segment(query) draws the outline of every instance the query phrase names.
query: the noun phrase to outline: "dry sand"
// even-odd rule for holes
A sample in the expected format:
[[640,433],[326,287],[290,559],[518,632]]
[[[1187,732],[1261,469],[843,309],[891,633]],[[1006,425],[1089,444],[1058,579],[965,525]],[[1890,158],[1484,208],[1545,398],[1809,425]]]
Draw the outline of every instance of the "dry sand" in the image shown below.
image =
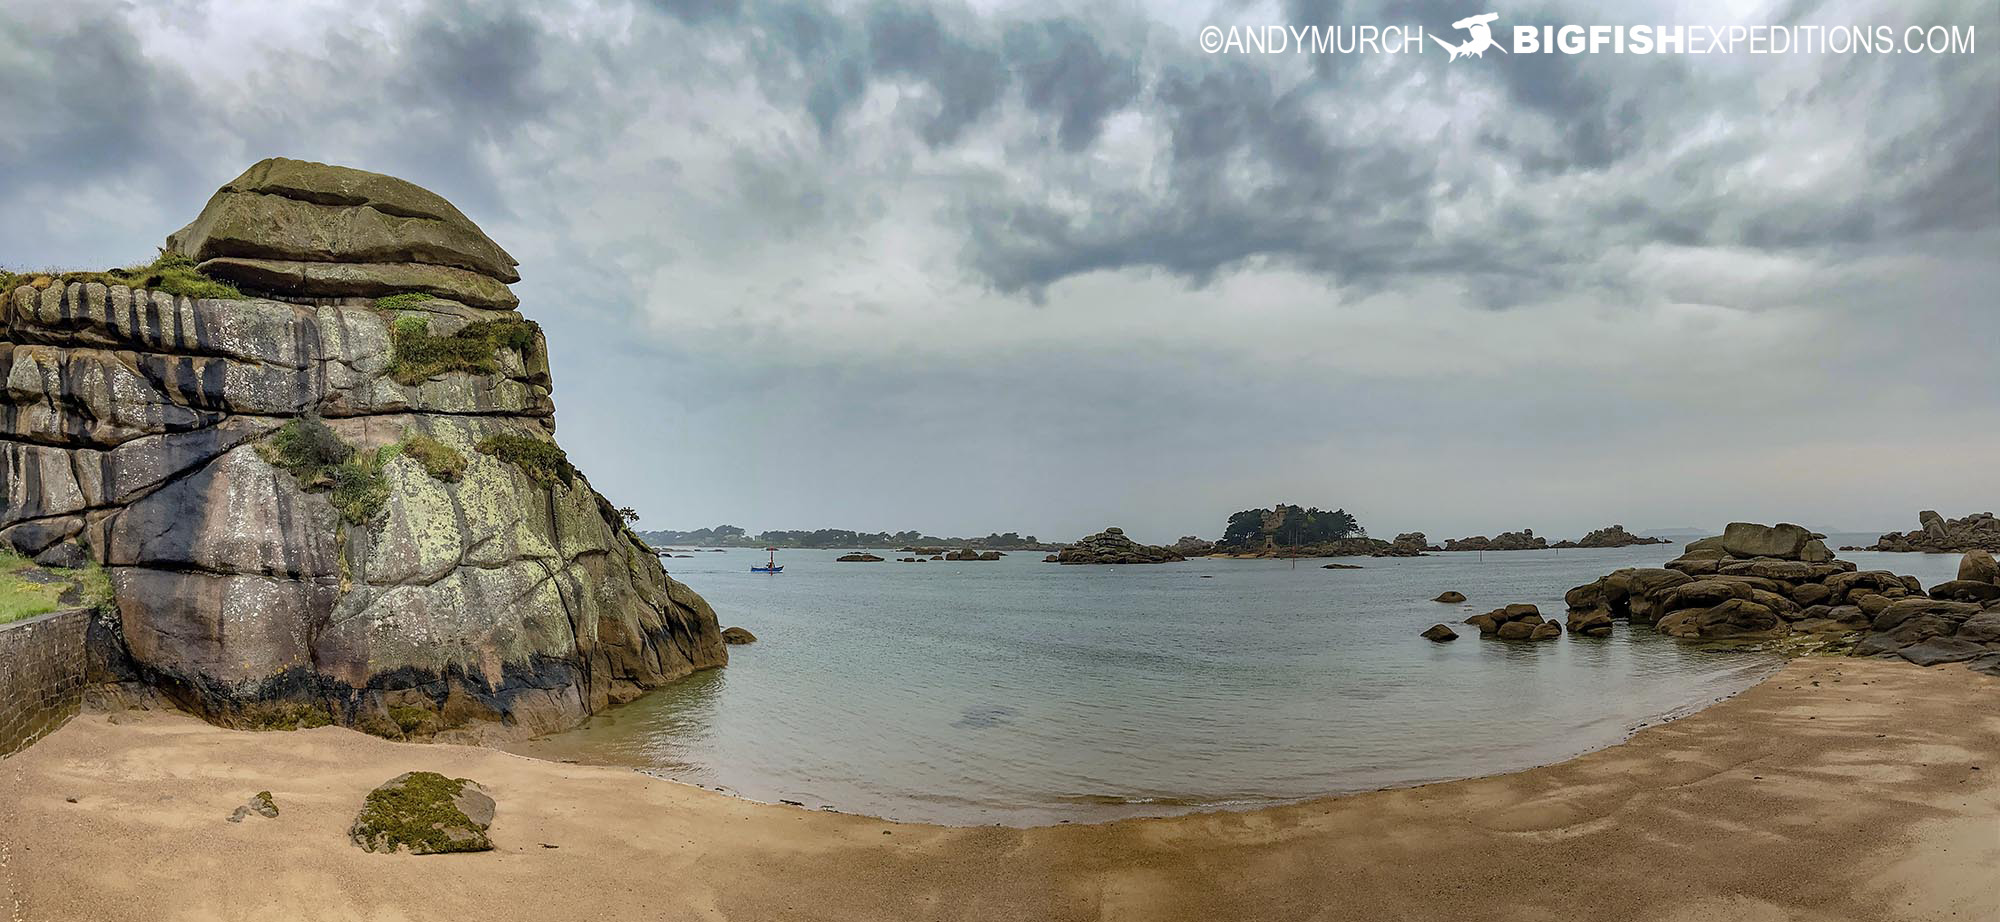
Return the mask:
[[[1817,657],[1795,662],[1758,687],[1687,719],[1643,730],[1627,743],[1553,766],[1502,776],[1336,798],[1253,812],[1024,829],[924,827],[747,802],[619,769],[552,763],[480,748],[396,744],[335,728],[285,733],[227,732],[175,714],[86,716],[0,766],[0,912],[12,920],[535,920],[819,919],[1422,920],[2000,920],[2000,681],[1963,670]],[[365,791],[412,768],[476,778],[499,799],[492,853],[423,857],[361,853],[344,835]],[[283,814],[228,824],[229,812],[260,788],[273,791]]]

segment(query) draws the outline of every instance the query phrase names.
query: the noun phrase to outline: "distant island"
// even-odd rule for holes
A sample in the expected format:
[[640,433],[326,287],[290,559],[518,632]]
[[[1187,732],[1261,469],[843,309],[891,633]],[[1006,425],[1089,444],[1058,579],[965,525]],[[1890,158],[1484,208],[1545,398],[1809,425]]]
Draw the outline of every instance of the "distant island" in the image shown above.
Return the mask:
[[972,548],[986,550],[1028,550],[1051,551],[1065,547],[1060,543],[1046,543],[1031,535],[1024,536],[1014,532],[990,534],[982,538],[936,537],[915,531],[869,533],[843,529],[775,530],[752,534],[737,525],[719,525],[692,531],[661,530],[635,532],[639,538],[655,548],[679,545],[714,547],[765,547],[817,549],[932,547]]

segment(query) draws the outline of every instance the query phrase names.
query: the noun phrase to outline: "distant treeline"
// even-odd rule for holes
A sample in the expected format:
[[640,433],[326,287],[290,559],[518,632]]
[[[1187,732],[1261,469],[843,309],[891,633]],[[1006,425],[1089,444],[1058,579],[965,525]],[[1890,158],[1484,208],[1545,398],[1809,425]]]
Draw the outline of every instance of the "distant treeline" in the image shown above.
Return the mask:
[[1266,545],[1293,546],[1313,545],[1366,536],[1366,532],[1352,515],[1341,509],[1329,511],[1292,505],[1280,505],[1270,509],[1243,510],[1229,517],[1223,537],[1218,543],[1225,546],[1243,548],[1258,548]]
[[715,547],[848,548],[895,548],[910,546],[989,549],[994,550],[1052,550],[1059,546],[1040,542],[1034,535],[1023,536],[1015,532],[994,533],[982,538],[935,537],[915,531],[866,533],[842,529],[774,530],[752,535],[738,526],[722,525],[691,531],[639,531],[639,537],[653,546],[693,545]]

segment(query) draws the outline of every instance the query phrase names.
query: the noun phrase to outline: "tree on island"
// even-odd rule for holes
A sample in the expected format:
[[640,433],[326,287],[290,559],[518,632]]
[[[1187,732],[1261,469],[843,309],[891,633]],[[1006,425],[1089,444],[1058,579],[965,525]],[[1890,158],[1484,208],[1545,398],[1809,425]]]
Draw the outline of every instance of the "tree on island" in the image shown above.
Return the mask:
[[1336,541],[1347,538],[1365,536],[1366,532],[1352,515],[1339,508],[1331,511],[1281,504],[1271,509],[1252,509],[1230,515],[1220,544],[1242,548],[1270,545],[1297,547]]

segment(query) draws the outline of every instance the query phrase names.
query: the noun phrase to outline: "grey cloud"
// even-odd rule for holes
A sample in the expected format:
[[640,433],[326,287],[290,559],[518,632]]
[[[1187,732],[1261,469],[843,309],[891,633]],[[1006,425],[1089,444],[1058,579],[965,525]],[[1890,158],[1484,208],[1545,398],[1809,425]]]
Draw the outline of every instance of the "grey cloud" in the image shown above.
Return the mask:
[[1088,148],[1097,138],[1107,117],[1133,103],[1142,88],[1136,60],[1106,49],[1100,38],[1075,20],[1045,19],[1011,25],[1005,30],[1003,46],[1022,83],[1023,97],[1029,105],[1058,118],[1057,137],[1063,149],[1074,152]]

